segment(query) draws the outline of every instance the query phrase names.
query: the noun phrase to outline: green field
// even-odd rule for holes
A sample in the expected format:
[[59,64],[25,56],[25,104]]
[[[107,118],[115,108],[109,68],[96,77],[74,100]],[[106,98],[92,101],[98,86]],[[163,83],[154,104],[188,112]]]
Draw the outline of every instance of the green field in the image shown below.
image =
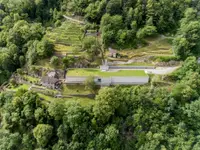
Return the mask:
[[95,100],[87,98],[71,97],[73,98],[56,98],[44,95],[45,94],[40,94],[39,92],[39,96],[46,101],[43,101],[48,103],[49,102],[57,101],[56,102],[64,104],[67,102],[76,102],[83,106],[93,105],[95,102]]
[[124,70],[114,71],[106,72],[102,72],[98,69],[72,69],[67,72],[67,76],[100,76],[104,77],[119,76],[147,76],[145,72],[142,70]]
[[87,90],[86,90],[84,85],[63,85],[62,93],[63,95],[78,94],[92,94]]

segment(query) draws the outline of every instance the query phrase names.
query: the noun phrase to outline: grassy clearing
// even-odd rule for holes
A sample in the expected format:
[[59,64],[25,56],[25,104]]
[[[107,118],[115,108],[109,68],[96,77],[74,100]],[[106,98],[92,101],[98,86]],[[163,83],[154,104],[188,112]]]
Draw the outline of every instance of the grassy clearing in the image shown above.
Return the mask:
[[[68,99],[68,101],[74,101],[79,103],[80,105],[85,106],[94,105],[95,104],[95,100],[87,98],[81,98],[73,97],[72,99]],[[67,101],[67,100],[66,99],[66,101]]]
[[[38,66],[49,69],[53,69],[54,68],[50,63],[50,58],[48,59],[42,59],[38,61],[37,62],[35,65]],[[56,66],[56,69],[63,69],[62,63],[58,63],[60,64]],[[62,62],[61,57],[59,61]]]
[[83,85],[64,85],[63,87],[62,94],[64,95],[68,94],[66,95],[75,94],[89,94],[91,93],[87,90],[85,90],[85,86]]
[[50,61],[50,59],[42,59],[38,61],[37,60],[36,66],[40,66],[46,68],[51,68]]
[[[93,105],[95,102],[95,100],[83,97],[78,97],[62,98],[57,98],[45,95],[41,93],[38,93],[41,98],[45,100],[44,102],[46,102],[46,103],[55,101],[60,103],[65,104],[67,102],[76,102],[82,105],[83,106]],[[63,88],[61,94],[64,96],[69,96],[75,94],[90,94],[90,92],[84,89],[86,88],[82,85],[63,85]]]
[[104,77],[119,76],[147,76],[143,70],[123,70],[106,72],[102,72],[98,69],[72,69],[67,72],[67,76],[100,76]]
[[71,97],[73,98],[55,98],[41,94],[39,94],[40,97],[45,100],[46,103],[55,101],[60,103],[65,104],[67,102],[76,102],[83,106],[87,106],[92,105],[95,103],[95,100],[87,98]]

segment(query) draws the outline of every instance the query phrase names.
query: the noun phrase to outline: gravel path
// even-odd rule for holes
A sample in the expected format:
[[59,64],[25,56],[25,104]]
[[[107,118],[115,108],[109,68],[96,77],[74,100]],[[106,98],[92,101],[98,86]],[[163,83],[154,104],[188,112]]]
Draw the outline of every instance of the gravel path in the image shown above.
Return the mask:
[[171,73],[178,69],[180,66],[176,67],[178,66],[174,67],[159,67],[155,69],[145,69],[144,71],[149,74],[156,74],[163,75]]
[[112,69],[108,70],[111,71],[126,70],[143,70],[146,72],[144,73],[150,74],[154,74],[163,75],[172,73],[174,71],[180,67],[181,66],[177,66],[175,67],[158,67],[154,69]]

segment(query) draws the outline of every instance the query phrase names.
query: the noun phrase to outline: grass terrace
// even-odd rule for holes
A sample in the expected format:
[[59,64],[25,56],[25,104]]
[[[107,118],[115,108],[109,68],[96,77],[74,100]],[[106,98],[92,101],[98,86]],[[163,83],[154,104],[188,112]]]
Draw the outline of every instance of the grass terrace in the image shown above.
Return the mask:
[[53,102],[54,101],[58,102],[62,104],[65,104],[67,102],[76,102],[83,106],[89,106],[95,104],[95,100],[87,98],[71,97],[73,98],[56,98],[44,95],[44,94],[39,93],[39,95],[43,100],[44,98],[44,102],[48,104],[49,102]]
[[31,85],[23,84],[21,85],[19,85],[15,87],[10,87],[12,88],[7,89],[7,91],[16,91],[20,89],[23,89],[28,90],[30,86]]
[[[112,58],[108,57],[108,59],[114,61],[126,61],[130,59],[132,59],[136,57],[151,56],[169,56],[169,57],[173,56],[173,54],[171,42],[172,38],[168,37],[166,37],[159,35],[161,36],[150,37],[145,39],[145,43],[146,41],[147,45],[142,46],[136,49],[130,49],[132,48],[126,49],[119,50],[121,49],[119,48],[115,48],[120,51],[118,52],[122,55],[127,56],[127,58]],[[106,54],[108,56],[109,54],[108,50]]]
[[99,76],[104,77],[119,76],[147,76],[147,74],[142,70],[125,70],[113,71],[103,72],[98,69],[71,69],[67,72],[67,76]]
[[70,45],[71,46],[74,46],[81,45],[81,38],[83,34],[83,32],[81,30],[81,26],[77,24],[73,23],[72,23],[69,21],[64,21],[61,26],[57,28],[55,28],[51,31],[48,31],[46,35],[47,38],[55,44],[59,44],[54,48],[58,51],[70,51],[71,49]]

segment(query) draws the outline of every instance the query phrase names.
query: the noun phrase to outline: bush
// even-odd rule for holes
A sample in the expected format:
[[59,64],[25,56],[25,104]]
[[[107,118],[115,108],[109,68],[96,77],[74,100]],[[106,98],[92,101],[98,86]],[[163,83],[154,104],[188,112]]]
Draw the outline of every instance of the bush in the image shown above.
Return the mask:
[[157,30],[155,26],[146,26],[143,28],[139,29],[139,31],[137,33],[137,38],[140,39],[144,38],[148,36],[155,35],[157,32]]
[[91,76],[89,77],[88,77],[84,84],[85,85],[85,89],[91,91],[92,93],[96,93],[96,91],[98,87],[95,82],[95,77]]
[[57,20],[55,23],[55,27],[58,27],[62,25],[60,24],[62,24],[60,20]]
[[10,82],[11,85],[15,87],[17,84],[16,80],[15,79],[11,79]]
[[53,56],[50,61],[50,64],[54,66],[57,66],[59,63],[59,58],[57,56]]

